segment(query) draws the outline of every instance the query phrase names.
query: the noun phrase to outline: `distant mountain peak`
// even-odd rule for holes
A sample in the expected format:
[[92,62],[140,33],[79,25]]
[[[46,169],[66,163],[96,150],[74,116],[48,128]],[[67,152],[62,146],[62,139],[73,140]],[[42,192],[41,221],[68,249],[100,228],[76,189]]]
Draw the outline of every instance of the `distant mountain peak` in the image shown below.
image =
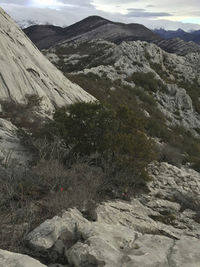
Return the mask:
[[33,42],[37,45],[39,49],[43,49],[48,48],[57,44],[61,42],[70,42],[84,39],[87,40],[102,39],[110,41],[114,43],[120,43],[124,41],[137,41],[135,40],[150,41],[160,39],[159,35],[158,35],[143,25],[134,23],[129,24],[114,22],[99,16],[90,16],[68,27],[62,29],[51,28],[51,31],[47,32],[46,30],[39,26],[36,28],[30,27],[24,31]]

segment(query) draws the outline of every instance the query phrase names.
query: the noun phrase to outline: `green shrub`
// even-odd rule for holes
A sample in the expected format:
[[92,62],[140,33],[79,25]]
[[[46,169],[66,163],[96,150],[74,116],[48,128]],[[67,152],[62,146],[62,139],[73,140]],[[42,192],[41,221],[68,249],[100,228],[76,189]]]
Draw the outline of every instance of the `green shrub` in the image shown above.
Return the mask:
[[[148,178],[146,170],[147,165],[155,158],[154,142],[149,138],[147,136],[145,132],[145,124],[144,120],[136,115],[135,113],[124,106],[120,106],[114,110],[111,107],[105,106],[98,102],[94,103],[77,103],[65,108],[58,109],[54,115],[54,121],[50,126],[54,133],[61,136],[70,150],[70,155],[78,154],[82,156],[90,156],[96,154],[97,156],[97,160],[103,168],[102,162],[106,162],[112,170],[109,175],[116,177],[116,174],[123,173],[124,177],[112,183],[120,182],[122,186],[131,186],[136,183],[136,179],[144,180]],[[129,177],[127,182],[126,177]]]
[[143,88],[148,91],[152,92],[156,92],[158,90],[165,90],[165,86],[163,82],[155,77],[154,73],[150,72],[146,73],[140,72],[136,72],[134,73],[126,79],[129,82],[134,82],[136,86],[139,86]]

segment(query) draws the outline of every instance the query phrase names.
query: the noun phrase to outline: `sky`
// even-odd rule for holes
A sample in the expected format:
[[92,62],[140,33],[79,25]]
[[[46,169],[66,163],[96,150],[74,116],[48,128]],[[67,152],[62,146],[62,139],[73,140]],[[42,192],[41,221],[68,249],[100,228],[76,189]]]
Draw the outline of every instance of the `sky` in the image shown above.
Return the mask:
[[200,29],[200,0],[166,0],[168,1],[160,0],[0,0],[0,6],[17,21],[28,20],[32,20],[41,23],[48,23],[61,26],[68,26],[88,16],[94,15],[98,15],[114,21],[118,21],[126,23],[140,23],[152,29],[155,28],[162,28],[174,30],[181,28],[187,31]]

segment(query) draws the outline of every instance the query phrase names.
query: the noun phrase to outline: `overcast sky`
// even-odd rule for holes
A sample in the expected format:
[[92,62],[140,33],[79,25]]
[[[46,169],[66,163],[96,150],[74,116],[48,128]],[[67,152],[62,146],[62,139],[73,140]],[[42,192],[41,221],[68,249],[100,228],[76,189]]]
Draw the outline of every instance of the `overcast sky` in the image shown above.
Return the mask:
[[33,20],[42,23],[46,23],[46,22],[57,25],[64,26],[69,25],[91,15],[99,15],[115,21],[120,21],[128,23],[133,23],[135,22],[143,24],[150,28],[158,28],[162,27],[168,29],[174,29],[181,28],[187,30],[196,29],[200,29],[200,0],[152,0],[0,0],[0,6],[12,16],[16,21],[27,20]]

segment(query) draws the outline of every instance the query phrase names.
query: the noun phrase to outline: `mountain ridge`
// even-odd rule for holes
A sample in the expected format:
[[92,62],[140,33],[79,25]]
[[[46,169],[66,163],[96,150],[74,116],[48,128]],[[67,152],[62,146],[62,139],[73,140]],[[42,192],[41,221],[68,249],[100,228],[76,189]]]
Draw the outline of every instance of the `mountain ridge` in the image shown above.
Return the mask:
[[175,53],[182,55],[189,53],[194,52],[200,51],[200,46],[193,42],[188,42],[180,40],[176,38],[167,40],[155,32],[152,31],[141,24],[133,23],[127,24],[119,22],[114,22],[103,18],[99,16],[90,16],[70,26],[63,28],[54,26],[44,25],[37,25],[26,28],[24,31],[27,35],[35,44],[40,50],[49,48],[57,45],[60,43],[67,43],[76,41],[87,40],[101,39],[113,42],[114,43],[119,44],[124,41],[138,41],[136,40],[151,42],[155,43],[163,49],[168,52]]
[[[119,43],[125,40],[141,40],[148,41],[157,39],[161,38],[156,34],[144,26],[140,24],[133,23],[129,24],[120,23],[111,21],[98,16],[90,16],[72,25],[65,28],[60,28],[57,32],[54,25],[55,34],[47,36],[46,37],[44,32],[44,38],[36,42],[31,32],[34,26],[32,26],[23,30],[28,36],[36,45],[40,49],[48,48],[51,46],[55,45],[60,42],[72,41],[79,39],[94,39],[101,38],[102,33],[104,35],[104,39],[111,41],[115,43]],[[38,31],[40,30],[40,26],[36,26],[34,30]]]
[[200,45],[200,30],[193,31],[189,32],[185,32],[185,31],[181,29],[177,29],[176,31],[162,29],[162,28],[160,29],[156,29],[153,31],[162,37],[162,38],[167,39],[176,38],[180,38],[185,41],[187,42],[192,41]]

